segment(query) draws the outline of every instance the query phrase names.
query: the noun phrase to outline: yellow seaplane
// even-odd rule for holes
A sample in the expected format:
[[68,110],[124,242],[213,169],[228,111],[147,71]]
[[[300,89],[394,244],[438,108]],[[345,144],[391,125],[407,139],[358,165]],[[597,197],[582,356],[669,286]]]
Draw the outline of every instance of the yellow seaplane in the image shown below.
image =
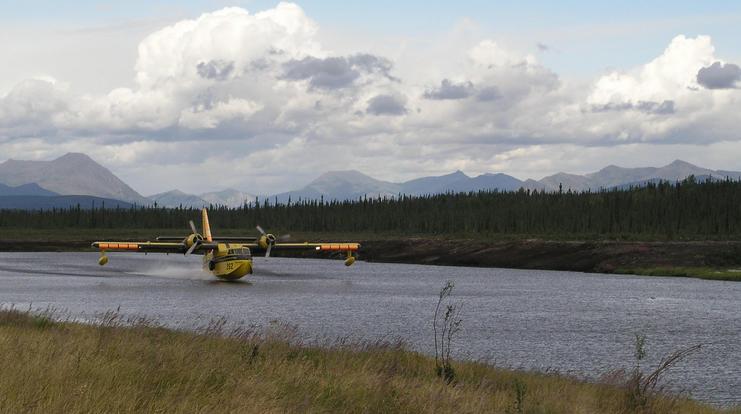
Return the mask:
[[202,226],[203,234],[198,233],[193,221],[189,222],[192,233],[185,237],[157,237],[155,241],[134,242],[116,241],[95,241],[92,246],[100,251],[100,257],[98,263],[102,266],[108,263],[106,252],[119,252],[124,251],[145,253],[180,253],[185,255],[196,254],[203,254],[203,269],[210,272],[217,278],[232,281],[237,280],[253,272],[252,253],[264,253],[268,258],[273,250],[310,250],[334,252],[341,252],[346,254],[345,265],[350,267],[356,260],[356,253],[360,247],[360,243],[317,243],[307,242],[295,243],[281,242],[275,235],[267,233],[258,225],[257,229],[261,235],[254,237],[213,237],[211,233],[207,210],[202,209]]

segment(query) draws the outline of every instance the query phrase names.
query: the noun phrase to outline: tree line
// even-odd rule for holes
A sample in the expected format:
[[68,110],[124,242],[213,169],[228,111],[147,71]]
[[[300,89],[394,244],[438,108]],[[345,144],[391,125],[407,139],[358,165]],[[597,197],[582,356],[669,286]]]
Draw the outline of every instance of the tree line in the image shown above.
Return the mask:
[[[652,183],[639,187],[582,192],[562,191],[554,192],[522,190],[511,192],[486,191],[422,196],[366,197],[351,201],[299,200],[280,203],[268,199],[258,200],[238,208],[210,206],[211,223],[213,228],[242,229],[251,234],[256,224],[272,229],[298,232],[381,233],[420,235],[537,236],[560,237],[592,235],[596,237],[709,238],[732,238],[741,236],[741,182],[731,180],[698,182],[692,176],[684,181]],[[130,228],[187,229],[187,220],[199,221],[199,209],[148,207],[82,209],[78,207],[42,211],[0,210],[0,227],[41,228],[55,229],[75,227],[90,228]]]

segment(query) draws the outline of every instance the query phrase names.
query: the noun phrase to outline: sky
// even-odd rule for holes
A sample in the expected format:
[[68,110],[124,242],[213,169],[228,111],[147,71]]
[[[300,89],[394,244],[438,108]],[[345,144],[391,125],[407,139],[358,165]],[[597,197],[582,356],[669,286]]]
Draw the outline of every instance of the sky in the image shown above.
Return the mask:
[[0,158],[48,160],[70,151],[87,153],[144,195],[175,189],[196,193],[231,187],[253,193],[274,193],[299,188],[326,171],[355,169],[379,179],[398,181],[461,170],[470,175],[504,172],[521,179],[538,179],[557,172],[587,173],[611,164],[629,167],[665,165],[677,158],[713,169],[741,170],[741,140],[737,121],[741,108],[741,47],[741,2],[722,1],[586,2],[396,1],[353,2],[323,1],[296,2],[195,0],[183,1],[30,1],[0,3],[0,54],[6,64],[0,66]]

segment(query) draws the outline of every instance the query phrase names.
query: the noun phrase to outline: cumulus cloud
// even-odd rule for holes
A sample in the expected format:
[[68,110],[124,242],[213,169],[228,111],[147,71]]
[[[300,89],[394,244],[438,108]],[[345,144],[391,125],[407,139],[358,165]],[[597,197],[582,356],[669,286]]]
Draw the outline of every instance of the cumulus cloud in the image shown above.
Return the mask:
[[481,89],[477,94],[477,99],[481,101],[493,101],[498,99],[502,97],[500,90],[495,86],[488,86]]
[[189,109],[182,112],[179,119],[179,124],[187,128],[196,129],[212,129],[216,127],[224,121],[238,119],[245,120],[262,108],[262,105],[243,99],[232,99],[225,102],[220,102],[214,105],[203,106]]
[[0,140],[5,140],[17,137],[24,137],[47,134],[52,137],[56,135],[56,129],[55,122],[61,114],[68,110],[69,104],[69,97],[65,87],[53,79],[48,78],[24,80],[11,89],[8,94],[0,99]]
[[363,75],[372,74],[380,74],[386,77],[390,77],[391,63],[386,59],[368,54],[359,54],[354,56],[344,57],[335,57],[319,58],[308,56],[300,60],[291,60],[283,64],[284,72],[282,78],[292,80],[308,80],[310,87],[316,89],[338,89],[350,86]]
[[628,111],[632,110],[649,114],[653,114],[664,115],[673,114],[675,111],[674,101],[670,100],[665,100],[662,102],[640,101],[635,103],[629,102],[613,103],[609,103],[599,106],[593,106],[592,109],[595,112],[622,111]]
[[468,56],[471,61],[478,65],[484,66],[490,69],[498,66],[500,67],[535,63],[536,59],[531,55],[522,55],[506,48],[492,40],[488,39],[480,42],[469,51]]
[[425,99],[442,100],[451,100],[464,99],[468,97],[473,93],[474,87],[473,83],[469,81],[461,82],[457,83],[448,79],[443,79],[439,87],[427,90],[424,94]]
[[741,68],[737,65],[729,63],[724,64],[721,62],[717,61],[707,67],[700,68],[697,74],[697,83],[708,89],[730,89],[736,87],[736,82],[741,81]]
[[156,88],[171,87],[183,79],[192,79],[198,75],[198,64],[205,62],[234,62],[234,68],[244,68],[255,60],[276,55],[276,51],[280,51],[279,56],[289,59],[300,59],[308,55],[321,55],[323,51],[316,40],[317,24],[307,17],[299,6],[289,3],[281,3],[274,8],[254,14],[237,7],[230,7],[210,13],[206,13],[193,20],[185,20],[152,33],[139,44],[137,62],[135,66],[137,84],[143,88]]
[[196,66],[197,72],[201,77],[208,79],[212,79],[221,81],[226,80],[233,72],[235,63],[232,61],[212,60],[208,62],[201,62]]
[[681,35],[674,38],[661,55],[642,67],[626,72],[615,71],[600,78],[596,83],[588,99],[589,103],[596,105],[644,102],[662,102],[667,99],[676,101],[691,94],[693,88],[697,88],[697,74],[700,69],[713,61],[714,48],[710,36],[699,36],[691,39]]
[[405,107],[405,99],[391,95],[377,95],[369,100],[366,112],[373,115],[403,115],[407,113],[407,109]]

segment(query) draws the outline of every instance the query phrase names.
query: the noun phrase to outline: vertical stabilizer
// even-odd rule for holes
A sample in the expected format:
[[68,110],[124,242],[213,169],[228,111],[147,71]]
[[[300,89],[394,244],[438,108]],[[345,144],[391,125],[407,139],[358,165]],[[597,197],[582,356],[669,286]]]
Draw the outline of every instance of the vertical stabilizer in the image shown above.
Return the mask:
[[208,218],[207,211],[204,207],[202,210],[202,225],[203,235],[204,239],[208,242],[212,242],[213,241],[212,237]]

